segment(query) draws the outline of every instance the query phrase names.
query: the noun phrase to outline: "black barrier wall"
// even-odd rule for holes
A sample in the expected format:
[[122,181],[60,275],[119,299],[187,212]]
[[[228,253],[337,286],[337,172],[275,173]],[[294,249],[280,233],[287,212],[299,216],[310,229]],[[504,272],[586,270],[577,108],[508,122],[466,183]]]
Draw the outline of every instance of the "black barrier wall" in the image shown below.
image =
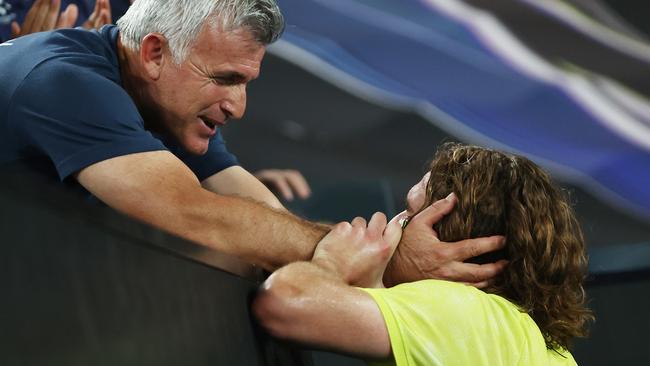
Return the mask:
[[0,304],[0,365],[233,365],[282,365],[303,364],[300,354],[279,346],[259,333],[250,318],[249,303],[261,279],[250,267],[233,259],[194,245],[133,221],[97,204],[91,205],[61,189],[12,172],[0,177],[0,233],[1,237],[0,282],[2,297]]

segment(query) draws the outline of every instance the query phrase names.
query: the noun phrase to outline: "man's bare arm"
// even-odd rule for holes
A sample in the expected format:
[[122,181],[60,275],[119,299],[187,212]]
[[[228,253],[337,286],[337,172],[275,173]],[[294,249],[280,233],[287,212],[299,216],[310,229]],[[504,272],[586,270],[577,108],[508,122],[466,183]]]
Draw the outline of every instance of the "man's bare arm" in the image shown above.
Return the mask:
[[80,171],[77,175],[78,181],[93,194],[108,205],[128,215],[185,238],[236,256],[271,271],[289,262],[311,258],[315,245],[327,232],[329,228],[303,220],[288,213],[279,211],[248,199],[214,194],[203,188],[193,173],[179,160],[168,151],[155,151],[122,156],[99,162]]
[[243,197],[247,197],[260,202],[264,203],[273,208],[286,211],[286,209],[272,192],[259,180],[253,175],[240,166],[233,166],[222,171],[202,181],[201,184],[204,188],[212,192],[222,195],[233,195]]

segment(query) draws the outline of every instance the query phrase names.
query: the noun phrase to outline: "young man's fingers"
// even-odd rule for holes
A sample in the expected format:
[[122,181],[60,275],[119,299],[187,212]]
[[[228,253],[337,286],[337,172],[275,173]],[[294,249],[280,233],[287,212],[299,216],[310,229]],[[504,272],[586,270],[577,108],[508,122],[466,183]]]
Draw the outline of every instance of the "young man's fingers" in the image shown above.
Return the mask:
[[376,212],[372,216],[368,225],[368,232],[372,235],[376,235],[378,238],[382,235],[387,224],[387,220],[386,215],[380,212]]
[[49,9],[45,16],[41,30],[44,31],[48,31],[54,29],[56,26],[59,15],[61,3],[61,0],[51,0]]
[[351,225],[355,228],[365,229],[367,227],[367,223],[365,219],[361,217],[356,217],[351,221]]
[[426,208],[411,219],[411,222],[416,221],[421,221],[428,226],[432,226],[436,223],[440,221],[443,217],[452,211],[457,201],[457,197],[453,192],[449,196],[444,199],[434,202],[433,204]]
[[505,247],[505,237],[501,236],[493,236],[489,237],[470,239],[465,240],[455,243],[449,243],[451,246],[453,254],[453,259],[462,262],[480,255],[502,249]]
[[385,241],[391,245],[391,256],[396,249],[399,242],[401,238],[402,233],[402,229],[401,220],[403,218],[401,215],[397,215],[387,224],[384,230],[383,236]]

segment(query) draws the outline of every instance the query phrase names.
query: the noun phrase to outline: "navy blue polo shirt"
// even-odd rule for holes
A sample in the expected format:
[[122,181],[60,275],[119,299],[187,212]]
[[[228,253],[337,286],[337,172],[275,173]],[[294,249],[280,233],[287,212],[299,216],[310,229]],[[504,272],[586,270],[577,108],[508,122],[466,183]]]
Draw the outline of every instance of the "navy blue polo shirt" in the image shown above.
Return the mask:
[[179,146],[161,141],[144,128],[144,122],[131,98],[122,87],[116,46],[118,34],[117,26],[109,25],[99,30],[67,29],[28,35],[0,45],[0,163],[24,162],[47,174],[54,175],[63,180],[89,165],[118,156],[147,151],[169,150],[181,159],[202,180],[224,169],[237,164],[236,158],[228,152],[220,134],[212,138],[206,155],[192,156]]

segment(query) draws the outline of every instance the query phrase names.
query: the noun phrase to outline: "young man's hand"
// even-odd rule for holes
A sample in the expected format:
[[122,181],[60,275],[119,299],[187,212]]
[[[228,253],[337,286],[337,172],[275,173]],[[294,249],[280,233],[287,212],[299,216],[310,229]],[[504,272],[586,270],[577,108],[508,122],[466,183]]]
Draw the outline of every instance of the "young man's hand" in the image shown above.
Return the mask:
[[446,280],[470,284],[480,288],[486,287],[491,279],[503,270],[507,264],[505,260],[481,265],[470,263],[464,263],[464,261],[482,254],[500,249],[505,246],[505,237],[499,236],[464,240],[456,243],[446,243],[439,240],[432,226],[452,210],[457,199],[453,194],[445,199],[436,202],[412,218],[404,230],[398,247],[386,270],[383,283],[388,287],[405,282],[410,282],[428,278]]
[[399,222],[399,217],[388,223],[386,217],[383,213],[375,213],[367,224],[364,218],[356,217],[351,223],[343,222],[334,226],[330,232],[320,241],[315,250],[312,262],[322,268],[327,270],[343,280],[347,284],[362,287],[383,287],[382,277],[387,264],[391,257],[400,238],[402,231]]

